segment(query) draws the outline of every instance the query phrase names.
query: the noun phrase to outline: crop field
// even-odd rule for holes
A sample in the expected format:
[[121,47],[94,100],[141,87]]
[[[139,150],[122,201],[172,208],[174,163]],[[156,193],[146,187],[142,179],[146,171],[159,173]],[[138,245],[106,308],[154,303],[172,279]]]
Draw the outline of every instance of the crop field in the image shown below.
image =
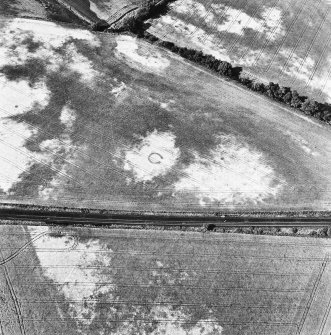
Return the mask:
[[118,20],[128,13],[144,8],[148,4],[153,4],[159,2],[156,0],[60,0],[61,3],[75,11],[77,11],[78,15],[82,15],[89,23],[95,23],[101,20],[108,22],[110,24]]
[[309,1],[293,0],[221,0],[177,0],[171,4],[168,14],[150,21],[151,26],[148,31],[161,39],[171,41],[180,46],[201,50],[207,54],[211,54],[220,59],[231,62],[234,66],[242,66],[251,77],[266,82],[272,81],[284,86],[288,86],[317,100],[331,102],[331,2],[326,0]]
[[47,18],[47,14],[45,9],[41,4],[40,2],[33,0],[1,0],[0,5],[0,14],[5,15],[10,15],[21,16],[30,17],[28,16],[43,18],[43,19]]
[[57,21],[67,23],[77,24],[78,25],[87,26],[86,21],[79,18],[71,11],[67,8],[61,5],[58,0],[1,0],[0,5],[0,17],[6,16],[13,17],[19,17],[39,19],[43,19],[53,21]]
[[7,226],[0,227],[1,256],[0,267],[0,321],[2,334],[32,335],[51,334],[81,334],[85,335],[120,334],[134,335],[138,334],[223,335],[329,335],[331,324],[330,309],[331,303],[330,294],[331,286],[330,241],[324,240],[299,238],[254,236],[227,234],[213,234],[128,230],[107,230],[79,228],[54,228],[39,226]]
[[2,201],[118,209],[134,209],[182,211],[300,209],[329,209],[331,201],[331,147],[330,127],[215,76],[158,47],[128,35],[94,34],[86,30],[65,27],[53,23],[22,19],[1,19],[0,24],[0,195]]

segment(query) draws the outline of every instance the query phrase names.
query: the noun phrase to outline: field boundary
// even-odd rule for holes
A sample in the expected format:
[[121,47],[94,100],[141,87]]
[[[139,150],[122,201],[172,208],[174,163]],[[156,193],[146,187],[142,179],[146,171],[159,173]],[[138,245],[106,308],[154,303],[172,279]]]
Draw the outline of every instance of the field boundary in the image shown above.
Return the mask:
[[311,308],[312,303],[316,295],[317,290],[319,286],[322,276],[329,261],[329,256],[330,255],[326,254],[322,263],[319,271],[317,276],[307,304],[304,309],[304,312],[300,321],[298,325],[298,330],[297,334],[300,335],[304,326],[307,316]]

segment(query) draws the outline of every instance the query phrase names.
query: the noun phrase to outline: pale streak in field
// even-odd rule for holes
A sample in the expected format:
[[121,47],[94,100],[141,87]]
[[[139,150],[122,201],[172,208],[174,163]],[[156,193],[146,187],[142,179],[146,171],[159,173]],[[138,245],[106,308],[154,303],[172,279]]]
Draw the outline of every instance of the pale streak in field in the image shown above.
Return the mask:
[[[40,28],[40,22],[21,19],[8,20],[8,24],[1,28],[0,33],[1,44],[0,49],[0,67],[8,65],[22,65],[29,59],[47,61],[47,73],[56,72],[63,64],[69,70],[80,74],[82,81],[86,84],[92,85],[94,79],[99,73],[93,69],[92,63],[84,56],[80,54],[72,41],[73,39],[85,41],[89,45],[95,47],[99,46],[99,39],[90,32],[79,29],[70,29],[62,27],[53,23],[43,22]],[[26,140],[33,134],[33,130],[26,125],[6,119],[6,117],[23,114],[32,108],[39,109],[43,108],[48,104],[51,93],[48,89],[44,78],[31,86],[27,80],[10,81],[2,74],[0,80],[0,140],[1,152],[0,159],[1,171],[0,188],[5,191],[9,190],[14,183],[18,181],[20,175],[30,164],[34,158],[51,163],[52,159],[49,151],[53,149],[54,155],[64,148],[66,153],[70,152],[66,149],[71,145],[65,134],[61,141],[52,143],[48,142],[41,144],[42,152],[37,154],[29,152],[24,146]],[[27,37],[40,44],[33,53],[24,42]],[[69,127],[74,118],[68,116],[69,110],[63,109],[61,116],[63,122],[67,122]],[[65,46],[64,55],[59,55],[54,49]]]
[[[24,147],[25,139],[30,137],[33,132],[27,125],[10,120],[8,117],[22,114],[25,111],[36,105],[40,107],[45,107],[49,101],[49,92],[46,86],[42,83],[33,87],[29,86],[27,81],[22,80],[13,82],[9,82],[4,76],[0,75],[0,155],[1,177],[6,177],[0,179],[0,189],[7,192],[15,182],[19,180],[19,176],[29,165],[31,158],[29,151]],[[18,100],[18,92],[20,97]]]
[[[106,268],[111,271],[112,257],[112,250],[96,240],[90,240],[84,243],[77,241],[73,250],[74,239],[70,236],[56,237],[49,236],[51,229],[44,227],[27,227],[32,238],[44,232],[44,237],[34,240],[33,244],[40,263],[41,268],[45,276],[49,278],[69,302],[69,312],[71,316],[79,318],[77,322],[78,330],[81,334],[89,334],[87,328],[96,316],[95,311],[96,299],[107,294],[107,300],[116,299],[113,293],[116,283],[109,272],[104,273]],[[198,320],[196,324],[188,330],[183,327],[183,320],[190,321],[190,317],[181,309],[175,309],[170,305],[154,306],[147,315],[141,307],[136,307],[133,316],[138,318],[136,322],[121,322],[119,328],[113,335],[136,335],[138,329],[143,329],[144,322],[139,319],[167,319],[172,321],[164,323],[158,323],[155,330],[148,334],[155,335],[163,334],[182,335],[207,335],[215,333],[221,334],[223,329],[213,317],[211,312],[210,318]],[[169,284],[174,282],[173,273],[156,273],[155,277],[161,276]],[[187,274],[183,273],[182,281],[187,279]],[[156,262],[159,267],[164,265],[160,262]],[[120,316],[114,308],[113,312]],[[63,314],[60,309],[59,314]]]
[[[67,174],[67,169],[70,164],[74,162],[75,158],[75,152],[77,148],[71,141],[70,136],[71,131],[76,119],[76,111],[66,105],[61,111],[60,120],[65,127],[65,132],[62,134],[60,139],[47,140],[41,143],[39,147],[43,150],[46,150],[53,153],[53,156],[56,155],[60,156],[64,154],[66,159],[67,164],[57,167],[59,172],[53,178],[46,187],[44,185],[40,185],[38,189],[38,193],[39,197],[45,200],[53,199],[54,200],[58,199],[63,179],[61,175]],[[80,146],[80,150],[84,150],[84,148]],[[50,164],[52,157],[50,157]]]
[[[69,311],[72,317],[78,317],[83,325],[78,326],[88,325],[93,321],[96,302],[89,300],[97,297],[101,294],[110,294],[113,289],[113,285],[104,283],[112,283],[112,279],[109,274],[105,275],[90,267],[107,268],[111,267],[111,257],[112,251],[95,240],[90,240],[86,243],[78,242],[76,246],[77,251],[69,249],[72,243],[72,238],[65,237],[53,237],[47,234],[41,238],[34,241],[33,244],[45,276],[54,282],[60,293],[64,294],[65,298],[69,300],[70,309]],[[38,227],[30,228],[28,228],[33,237],[38,231]],[[40,226],[40,232],[51,232],[51,230]]]
[[[290,50],[286,49],[279,53],[286,59],[290,56],[290,60],[289,64],[286,69],[280,64],[278,68],[291,77],[296,78],[305,82],[311,87],[315,89],[319,89],[326,94],[327,98],[327,102],[331,103],[331,81],[329,77],[327,77],[328,74],[325,70],[322,75],[316,76],[310,79],[310,77],[316,64],[315,60],[309,56],[304,60],[296,54],[292,54]],[[331,58],[328,62],[327,68],[331,68]]]
[[167,27],[172,30],[174,29],[179,36],[177,43],[180,45],[180,39],[182,39],[182,34],[184,35],[189,34],[190,38],[190,42],[192,47],[194,46],[202,50],[207,54],[213,55],[216,58],[231,62],[231,59],[227,53],[226,49],[222,47],[218,42],[217,46],[212,36],[207,34],[203,29],[195,26],[195,25],[182,21],[181,19],[175,18],[170,15],[166,15],[161,17],[157,23],[154,24],[159,28],[166,31]]
[[160,52],[153,50],[153,53],[147,48],[139,48],[135,37],[123,35],[116,38],[117,45],[115,54],[121,59],[125,59],[128,63],[128,64],[136,69],[141,70],[147,71],[152,73],[157,72],[162,73],[170,65],[170,61],[166,58],[162,56]]
[[216,202],[230,206],[235,205],[240,205],[249,202],[256,204],[263,203],[264,199],[271,197],[275,197],[281,190],[283,181],[280,183],[277,179],[273,168],[266,163],[263,154],[254,150],[243,144],[237,141],[235,137],[222,135],[220,138],[220,143],[216,150],[214,149],[211,157],[201,157],[195,153],[195,161],[187,167],[184,171],[187,176],[179,180],[175,185],[176,193],[192,193],[198,199],[201,206],[204,206]]
[[289,131],[287,131],[286,134],[296,143],[297,143],[300,148],[306,153],[312,156],[318,156],[321,154],[311,148],[308,142],[300,136],[293,133]]
[[212,7],[216,12],[218,14],[223,16],[226,11],[227,20],[222,24],[216,26],[216,29],[221,32],[233,33],[244,36],[245,29],[251,29],[256,31],[262,34],[265,34],[268,39],[273,40],[277,39],[286,33],[282,27],[282,13],[280,9],[276,8],[265,8],[261,15],[263,19],[257,19],[250,16],[243,12],[233,8],[221,5],[212,5]]
[[[165,175],[170,172],[177,162],[180,155],[180,150],[175,145],[175,135],[170,132],[159,132],[157,130],[140,139],[141,141],[138,145],[125,152],[125,160],[124,169],[133,173],[134,181],[144,182],[153,180],[156,177]],[[154,155],[158,161],[154,162],[151,158]]]
[[[191,15],[193,13],[205,21],[210,27],[215,28],[220,32],[224,31],[230,33],[244,35],[244,29],[251,29],[265,35],[272,40],[276,39],[285,34],[285,32],[282,26],[282,14],[281,10],[275,7],[273,8],[265,8],[261,14],[263,19],[254,18],[241,11],[231,7],[219,4],[212,4],[211,8],[215,11],[215,15],[201,3],[193,0],[184,0],[171,6],[175,12]],[[227,19],[221,24],[217,24],[218,17],[224,17]]]
[[91,0],[89,0],[90,6],[90,10],[96,14],[98,18],[105,20],[106,20],[109,18],[109,14],[108,14],[111,10],[112,9],[111,6],[107,6],[107,2],[103,2],[103,4],[102,8],[99,8],[98,4]]

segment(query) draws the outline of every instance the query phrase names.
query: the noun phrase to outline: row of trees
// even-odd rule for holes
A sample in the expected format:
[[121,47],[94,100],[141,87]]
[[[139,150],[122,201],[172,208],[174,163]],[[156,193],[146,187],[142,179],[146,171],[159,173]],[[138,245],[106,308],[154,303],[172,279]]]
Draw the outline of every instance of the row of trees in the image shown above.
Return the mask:
[[331,122],[331,104],[318,102],[305,96],[301,96],[296,90],[293,90],[289,87],[285,87],[281,86],[277,83],[270,82],[268,85],[254,81],[253,79],[246,77],[241,77],[237,80],[241,83],[250,89],[265,95],[272,99],[289,106],[294,108],[299,109],[306,114],[314,117],[326,122]]
[[207,68],[220,75],[225,76],[237,81],[243,85],[254,91],[265,95],[274,100],[300,110],[306,114],[314,117],[326,122],[331,123],[331,104],[318,102],[300,94],[289,87],[283,87],[276,83],[271,82],[267,85],[256,81],[246,76],[242,76],[242,67],[233,67],[231,63],[219,60],[211,55],[206,55],[202,52],[184,47],[180,47],[171,42],[160,40],[155,36],[142,29],[134,32],[140,37],[147,39],[152,43],[156,43],[181,56],[189,60],[199,64]]

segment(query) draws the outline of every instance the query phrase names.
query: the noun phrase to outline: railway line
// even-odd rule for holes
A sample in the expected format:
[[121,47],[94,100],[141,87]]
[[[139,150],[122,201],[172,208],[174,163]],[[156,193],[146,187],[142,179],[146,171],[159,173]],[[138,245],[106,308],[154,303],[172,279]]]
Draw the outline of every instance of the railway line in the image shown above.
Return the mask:
[[209,229],[225,227],[320,227],[331,226],[331,217],[260,217],[238,216],[225,216],[221,217],[203,216],[197,216],[150,214],[146,215],[133,213],[123,214],[125,213],[100,215],[93,214],[56,212],[57,213],[39,213],[34,211],[4,210],[0,210],[0,220],[21,221],[38,222],[42,222],[46,224],[71,225],[113,226],[111,225],[122,226],[146,226],[169,227],[191,227],[195,228],[202,227]]

